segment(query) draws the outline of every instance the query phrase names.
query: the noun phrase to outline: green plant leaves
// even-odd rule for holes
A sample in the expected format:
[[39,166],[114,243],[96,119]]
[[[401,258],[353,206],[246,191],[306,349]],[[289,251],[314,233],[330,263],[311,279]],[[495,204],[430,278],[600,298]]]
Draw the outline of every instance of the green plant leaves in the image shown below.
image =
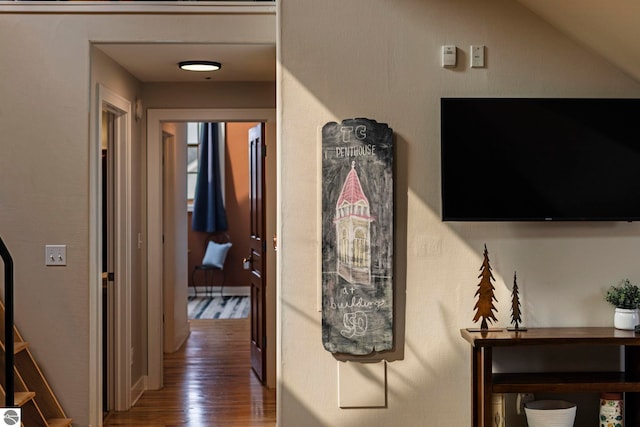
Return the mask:
[[635,309],[640,307],[640,287],[631,283],[628,279],[624,279],[619,286],[610,286],[605,295],[605,300],[613,305],[617,308],[630,309]]

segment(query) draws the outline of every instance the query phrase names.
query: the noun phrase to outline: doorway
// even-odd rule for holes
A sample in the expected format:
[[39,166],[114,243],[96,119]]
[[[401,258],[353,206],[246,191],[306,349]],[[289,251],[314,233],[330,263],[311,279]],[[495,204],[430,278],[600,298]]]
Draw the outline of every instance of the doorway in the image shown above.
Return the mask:
[[[162,168],[162,133],[163,123],[174,122],[205,121],[228,122],[264,122],[266,126],[266,142],[273,144],[273,156],[268,156],[267,179],[269,191],[265,196],[267,200],[267,226],[265,235],[275,236],[276,183],[275,178],[276,157],[275,142],[275,109],[233,109],[229,110],[209,109],[184,109],[176,110],[150,109],[147,113],[147,194],[148,216],[147,228],[148,242],[147,276],[148,290],[148,389],[158,389],[163,386],[162,369],[162,359],[164,346],[163,325],[163,310],[164,298],[162,286],[162,272],[152,266],[161,265],[163,254],[161,237],[163,229],[162,207],[163,203]],[[265,297],[267,310],[266,339],[273,344],[267,347],[267,387],[275,387],[275,333],[276,329],[275,314],[275,248],[268,244],[266,248],[269,253],[267,257],[273,265],[268,268],[270,275],[267,279],[269,285]],[[164,318],[164,324],[173,323],[173,328],[181,328],[174,323],[180,319]]]
[[[255,155],[257,146],[261,154],[264,140],[262,134],[263,124],[254,122],[232,122],[196,123],[192,122],[187,125],[187,137],[188,149],[192,151],[186,173],[193,185],[188,185],[189,219],[186,224],[189,246],[190,294],[189,298],[190,314],[189,319],[208,319],[251,318],[250,337],[243,337],[251,342],[252,354],[252,367],[259,381],[265,383],[265,354],[263,354],[265,302],[263,298],[263,279],[266,275],[262,245],[264,218],[262,190],[264,186],[264,155]],[[216,212],[215,218],[224,229],[215,231],[203,231],[205,224],[203,213],[203,200],[195,198],[214,194],[221,198],[225,212]],[[212,239],[218,243],[231,243],[230,251],[225,254],[224,265],[220,270],[207,271],[202,265]],[[207,171],[215,175],[212,181],[220,183],[216,188],[207,188],[200,180],[197,195],[195,181],[202,176],[200,161],[213,147],[218,155],[209,155],[209,161],[215,165],[204,165]],[[204,126],[216,132],[218,136],[215,144],[205,149],[197,130]],[[213,216],[208,224],[213,225]],[[200,215],[194,221],[193,215]],[[198,154],[198,149],[206,150]],[[261,190],[256,191],[256,183]],[[205,188],[210,191],[203,194]]]
[[[132,337],[123,349],[131,359],[125,361],[124,352],[119,359],[132,371],[127,385],[135,401],[140,391],[158,387],[158,370],[148,364],[149,357],[162,358],[162,318],[162,295],[157,271],[152,271],[161,260],[162,223],[157,220],[162,206],[161,192],[156,192],[161,175],[159,166],[147,172],[147,112],[151,105],[160,108],[234,108],[245,106],[271,109],[264,116],[260,111],[240,120],[261,120],[265,117],[273,126],[275,122],[276,43],[277,39],[276,5],[272,4],[248,4],[241,7],[225,5],[193,8],[177,6],[177,15],[185,19],[178,25],[164,25],[164,13],[156,15],[152,6],[140,14],[121,11],[129,17],[123,24],[110,27],[111,23],[99,19],[97,25],[104,30],[98,38],[87,40],[91,47],[91,96],[89,108],[91,112],[91,141],[99,141],[99,115],[93,112],[101,109],[94,88],[99,84],[108,85],[131,102],[132,136],[130,143],[133,166],[131,223],[134,232],[123,246],[131,251],[133,280],[127,291],[132,296],[128,312],[131,322],[126,331]],[[90,149],[90,248],[89,277],[92,285],[89,291],[89,412],[90,424],[97,426],[102,415],[102,350],[101,285],[100,144],[92,143]],[[176,62],[190,56],[201,58],[211,55],[225,64],[225,70],[204,83],[202,74],[191,74],[177,71]],[[155,159],[161,159],[157,143],[152,149]],[[84,29],[80,29],[80,37],[84,38]],[[225,116],[221,120],[236,120]],[[149,24],[157,19],[158,25]]]
[[98,96],[100,109],[97,113],[99,147],[92,147],[96,152],[93,157],[98,163],[97,168],[100,181],[99,187],[97,228],[101,230],[96,247],[100,247],[101,258],[97,265],[101,265],[101,272],[95,272],[96,277],[101,277],[102,286],[94,291],[102,293],[101,297],[91,300],[102,301],[102,307],[97,311],[102,312],[100,332],[99,356],[96,370],[101,372],[103,386],[100,391],[101,397],[102,413],[112,410],[123,410],[131,407],[131,366],[129,362],[131,357],[130,309],[131,305],[131,263],[130,246],[126,243],[131,241],[131,156],[130,152],[131,108],[130,102],[104,86],[98,85]]
[[[210,169],[219,171],[219,187],[217,192],[221,198],[225,214],[217,217],[219,221],[227,224],[226,230],[219,230],[215,232],[201,231],[205,224],[202,214],[202,200],[200,200],[200,215],[196,221],[198,230],[194,230],[193,214],[196,191],[196,182],[199,176],[201,149],[199,131],[205,123],[192,122],[187,125],[188,162],[187,169],[187,207],[188,213],[187,228],[189,252],[188,261],[190,304],[194,310],[190,318],[210,319],[216,317],[230,315],[234,305],[243,314],[248,314],[244,307],[247,300],[239,297],[249,296],[249,268],[243,264],[251,252],[248,237],[250,233],[250,222],[249,161],[247,145],[249,129],[257,124],[253,122],[215,122],[218,136],[217,145],[217,153],[216,166]],[[232,245],[224,258],[224,269],[209,271],[201,268],[206,250],[212,238],[219,243],[228,242]],[[193,300],[198,297],[205,300]]]

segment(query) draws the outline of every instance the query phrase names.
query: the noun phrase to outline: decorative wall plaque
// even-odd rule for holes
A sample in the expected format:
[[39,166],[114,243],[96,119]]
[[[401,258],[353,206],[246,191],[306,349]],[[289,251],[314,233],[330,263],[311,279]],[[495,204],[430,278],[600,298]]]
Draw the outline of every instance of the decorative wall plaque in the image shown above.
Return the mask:
[[393,345],[393,222],[394,201],[393,192],[393,132],[389,125],[361,118],[328,123],[322,129],[322,337],[325,349],[333,353],[361,355],[390,350]]

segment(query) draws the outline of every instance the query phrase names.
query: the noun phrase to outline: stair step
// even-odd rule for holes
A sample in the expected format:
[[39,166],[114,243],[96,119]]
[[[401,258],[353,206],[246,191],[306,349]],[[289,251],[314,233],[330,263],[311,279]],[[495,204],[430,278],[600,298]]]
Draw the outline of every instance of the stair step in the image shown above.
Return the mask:
[[48,419],[47,422],[47,426],[50,427],[67,427],[71,425],[72,421],[72,419],[68,418],[56,418],[52,419]]
[[[14,324],[13,330],[14,346],[14,405],[22,409],[22,416],[23,426],[30,427],[71,427],[72,421],[66,415],[34,358],[31,352],[29,343],[24,340]],[[1,384],[6,383],[4,370],[0,368],[0,400],[5,401],[6,395]],[[6,348],[4,340],[4,335],[0,334],[0,359],[4,358]],[[4,312],[4,304],[0,299],[0,325],[3,326]]]
[[[22,351],[28,348],[29,348],[29,343],[24,341],[15,341],[14,344],[14,354],[17,354]],[[4,342],[0,342],[0,349],[1,349],[3,353],[5,350],[5,346]]]
[[21,407],[27,402],[32,399],[34,398],[35,394],[34,392],[15,392],[14,395],[14,406]]
[[14,345],[14,354],[18,354],[19,352],[23,351],[29,347],[29,343],[24,341],[20,341],[22,342],[15,342]]

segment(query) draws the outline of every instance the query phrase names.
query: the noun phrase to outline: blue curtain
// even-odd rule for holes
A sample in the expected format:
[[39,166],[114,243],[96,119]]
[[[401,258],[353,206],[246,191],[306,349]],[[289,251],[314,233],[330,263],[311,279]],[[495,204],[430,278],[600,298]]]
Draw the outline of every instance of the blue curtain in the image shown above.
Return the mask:
[[200,137],[200,154],[192,218],[192,227],[194,231],[212,232],[228,230],[227,219],[222,197],[220,170],[219,141],[218,123],[204,123]]

